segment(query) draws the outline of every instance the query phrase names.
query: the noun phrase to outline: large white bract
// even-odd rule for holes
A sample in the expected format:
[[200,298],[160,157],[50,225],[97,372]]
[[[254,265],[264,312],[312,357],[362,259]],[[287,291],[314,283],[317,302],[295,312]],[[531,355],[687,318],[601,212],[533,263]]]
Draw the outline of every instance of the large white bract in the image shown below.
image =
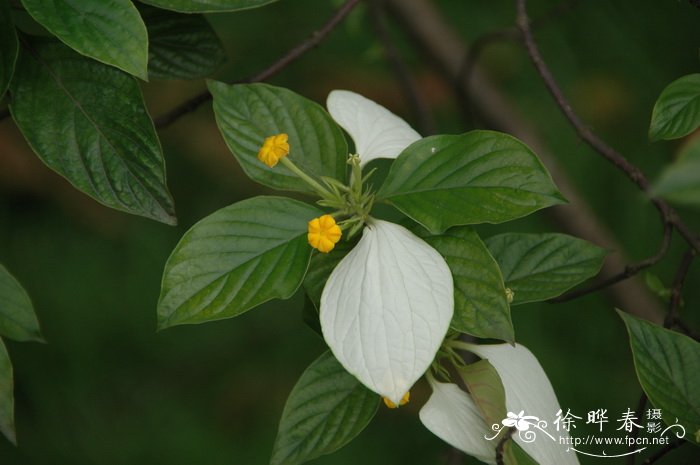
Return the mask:
[[[320,320],[324,337],[335,356],[344,367],[370,389],[398,405],[402,397],[430,366],[446,334],[452,317],[454,304],[452,275],[443,257],[425,242],[402,226],[371,218],[365,227],[360,242],[337,266],[329,277],[321,297]],[[332,91],[328,98],[328,109],[335,120],[352,136],[362,164],[374,158],[396,158],[408,145],[421,138],[406,122],[372,101],[350,91]]]
[[[514,347],[508,344],[486,345],[469,344],[468,349],[493,365],[500,377],[505,389],[507,412],[523,412],[527,415],[535,416],[548,422],[543,429],[553,436],[555,440],[533,427],[529,428],[537,437],[531,442],[524,441],[516,431],[512,438],[534,459],[541,465],[579,465],[575,451],[567,451],[568,431],[557,431],[551,423],[560,408],[557,398],[545,372],[533,354],[525,347],[518,344]],[[484,432],[484,420],[465,421],[465,417],[472,418],[475,407],[471,397],[466,392],[452,388],[447,392],[446,386],[439,383],[433,383],[434,392],[426,405],[421,409],[420,417],[426,428],[453,446],[488,463],[495,463],[495,451],[498,440],[489,441],[483,435],[493,436],[494,432],[489,428]],[[490,448],[490,454],[484,452],[485,447]],[[560,443],[560,437],[565,439]]]

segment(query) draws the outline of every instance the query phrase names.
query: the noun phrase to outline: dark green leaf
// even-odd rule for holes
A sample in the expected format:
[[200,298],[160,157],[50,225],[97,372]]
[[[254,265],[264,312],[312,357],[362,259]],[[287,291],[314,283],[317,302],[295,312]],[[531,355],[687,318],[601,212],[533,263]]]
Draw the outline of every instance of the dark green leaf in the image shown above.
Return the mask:
[[278,1],[276,0],[141,0],[145,3],[161,8],[187,13],[221,12],[242,10],[259,7],[271,3]]
[[142,79],[147,80],[148,39],[146,28],[137,10],[130,0],[103,0],[87,2],[83,0],[21,0],[23,5],[33,18],[70,47],[82,54],[107,64],[115,66]]
[[651,191],[651,196],[660,196],[674,203],[692,206],[700,206],[700,138],[695,138],[686,145],[681,151],[676,161],[674,162],[664,170],[659,178],[654,184]]
[[525,216],[535,211],[565,201],[554,185],[548,173],[534,153],[520,141],[505,134],[489,131],[473,131],[462,135],[432,136],[416,142],[403,151],[393,164],[388,177],[378,195],[434,233],[439,233],[452,226],[482,223],[498,223]]
[[11,363],[9,356],[1,338],[0,339],[0,432],[9,440],[16,445],[16,440],[14,420],[14,404],[13,381],[13,372]]
[[472,399],[478,408],[487,425],[500,424],[502,420],[506,418],[507,413],[506,404],[506,394],[500,377],[497,370],[485,359],[457,369],[458,374],[468,389]]
[[683,77],[669,84],[662,92],[654,106],[649,132],[649,136],[652,141],[674,139],[682,137],[694,131],[700,124],[700,74],[692,74]]
[[451,229],[441,235],[423,238],[444,257],[453,275],[455,294],[455,306],[451,327],[461,332],[484,338],[494,338],[514,342],[514,331],[502,275],[497,264],[482,241],[473,229],[465,226]]
[[20,284],[7,270],[4,266],[0,265],[0,336],[6,337],[18,341],[43,341],[36,316],[31,302],[27,294]]
[[21,52],[14,80],[11,86],[13,97],[10,107],[14,120],[34,151],[48,166],[66,178],[77,188],[109,207],[155,219],[170,224],[175,224],[174,206],[165,181],[165,168],[161,148],[151,120],[146,110],[138,84],[132,77],[118,70],[77,54],[59,43],[38,43],[29,50]]
[[323,339],[322,329],[320,325],[319,313],[317,308],[311,300],[307,294],[304,300],[304,305],[302,309],[302,321],[312,330],[319,336]]
[[337,265],[351,250],[357,244],[356,240],[348,242],[343,240],[337,244],[333,250],[328,253],[316,253],[312,256],[308,271],[303,283],[304,288],[308,296],[317,310],[320,310],[320,301],[323,289],[330,275]]
[[143,5],[139,5],[139,10],[147,27],[149,36],[149,52],[148,73],[150,78],[157,79],[195,79],[211,75],[225,59],[226,55],[220,40],[205,18],[200,15],[186,15]]
[[348,153],[347,144],[341,130],[322,107],[288,90],[263,84],[231,85],[209,80],[209,88],[214,98],[214,110],[218,126],[228,146],[250,178],[262,184],[279,189],[300,191],[315,194],[313,189],[282,165],[269,168],[257,159],[257,154],[266,137],[280,133],[287,133],[289,137],[290,152],[289,157],[295,164],[312,177],[326,176],[344,181],[347,169],[346,161]]
[[604,250],[583,240],[562,234],[531,234],[509,233],[499,235],[486,239],[485,243],[500,266],[506,286],[514,292],[513,305],[545,300],[558,296],[572,287],[597,274],[601,267],[606,254]]
[[686,430],[685,439],[697,443],[696,432],[700,431],[700,343],[684,335],[655,325],[646,321],[638,319],[618,310],[628,329],[635,368],[641,385],[652,404],[662,410],[664,421],[670,425],[678,421]]
[[364,429],[376,413],[380,397],[366,388],[343,368],[330,352],[326,352],[310,365],[302,375],[290,394],[283,412],[272,454],[271,465],[297,465],[337,450],[351,441]]
[[165,267],[158,310],[159,327],[163,328],[179,324],[191,324],[233,317],[274,298],[290,298],[302,282],[307,269],[312,248],[307,243],[307,222],[321,214],[319,210],[302,202],[280,197],[255,197],[221,209],[197,223],[185,234],[170,256]]
[[0,0],[0,100],[6,92],[13,75],[18,54],[18,41],[16,31],[11,16],[9,5],[7,0]]

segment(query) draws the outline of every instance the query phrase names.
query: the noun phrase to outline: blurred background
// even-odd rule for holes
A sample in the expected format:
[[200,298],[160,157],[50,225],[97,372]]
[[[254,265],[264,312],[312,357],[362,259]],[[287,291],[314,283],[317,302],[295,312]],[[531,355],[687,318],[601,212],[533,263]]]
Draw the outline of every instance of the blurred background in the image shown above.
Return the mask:
[[[0,464],[183,464],[267,464],[285,398],[301,373],[324,349],[323,341],[301,321],[303,297],[271,302],[231,320],[155,332],[157,302],[162,269],[171,250],[190,225],[221,207],[269,191],[248,181],[225,146],[208,103],[160,132],[180,224],[176,228],[110,210],[78,192],[34,157],[10,119],[0,121],[0,260],[24,285],[34,302],[48,344],[6,342],[14,365],[18,448],[0,439]],[[534,30],[545,57],[576,111],[593,130],[655,179],[685,141],[648,143],[647,132],[653,103],[668,82],[699,70],[700,10],[682,0],[584,2],[535,0],[528,3],[531,18],[543,17]],[[563,119],[535,73],[523,47],[507,33],[499,40],[483,42],[483,35],[513,27],[515,15],[514,1],[437,0],[425,2],[440,13],[445,26],[433,31],[438,37],[452,28],[463,43],[482,42],[480,54],[471,56],[488,82],[509,102],[562,167],[593,213],[622,246],[611,255],[624,254],[631,263],[654,254],[660,242],[661,227],[657,212],[628,180],[580,142]],[[371,8],[362,4],[328,39],[270,81],[322,103],[330,89],[345,88],[364,94],[404,117],[422,132],[455,133],[492,126],[471,98],[460,96],[430,47],[416,41],[399,9],[388,9],[378,33]],[[528,304],[512,308],[517,340],[533,350],[549,375],[562,406],[585,418],[586,411],[607,407],[611,422],[628,408],[635,409],[640,395],[625,330],[608,293],[598,293],[564,304]],[[214,77],[228,83],[258,73],[323,24],[341,2],[328,0],[282,0],[265,8],[208,17],[225,44],[229,59]],[[398,410],[380,409],[373,423],[348,447],[312,463],[381,465],[479,463],[472,458],[453,458],[449,447],[424,429],[417,415],[429,392],[421,381],[407,406]],[[204,82],[155,81],[142,86],[152,115],[159,115],[205,89]],[[560,217],[543,212],[504,225],[478,228],[484,237],[503,231],[565,232]],[[416,112],[387,58],[383,34],[388,34],[410,72],[428,112]],[[687,279],[682,316],[695,331],[700,330],[700,266],[693,266]],[[651,271],[668,287],[685,248],[677,236],[667,257]],[[698,464],[698,449],[687,444],[658,463]],[[700,228],[698,211],[678,209],[695,230]],[[667,304],[659,299],[646,305],[664,308]],[[582,463],[600,463],[600,459],[580,458]],[[576,436],[590,431],[581,423]],[[617,458],[603,463],[626,463]]]

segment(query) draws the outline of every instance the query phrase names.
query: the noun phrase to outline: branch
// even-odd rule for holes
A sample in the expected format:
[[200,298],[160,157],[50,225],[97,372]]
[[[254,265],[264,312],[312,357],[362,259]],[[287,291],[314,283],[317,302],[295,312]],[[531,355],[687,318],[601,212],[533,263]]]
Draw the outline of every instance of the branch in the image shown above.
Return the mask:
[[504,465],[505,461],[504,460],[504,449],[506,444],[508,440],[510,440],[516,429],[511,426],[501,439],[498,444],[496,448],[496,461],[497,465]]
[[[648,399],[647,394],[643,391],[638,402],[637,408],[635,412],[636,418],[642,418]],[[627,458],[627,465],[635,465],[636,458],[637,454],[633,453],[635,446],[633,443],[628,446],[628,450],[630,453]],[[633,432],[633,440],[636,440],[639,434],[639,430],[637,427]]]
[[681,439],[677,439],[676,441],[671,442],[662,449],[646,459],[641,465],[650,465],[654,463],[659,460],[667,454],[672,451],[686,443],[687,442]]
[[589,287],[572,291],[557,297],[549,300],[550,303],[559,303],[569,301],[600,290],[608,287],[630,278],[636,275],[641,271],[654,265],[664,258],[668,251],[670,243],[673,228],[670,223],[666,222],[664,226],[664,234],[661,245],[656,253],[652,256],[636,264],[626,266],[624,270],[617,274],[604,279]]
[[[314,32],[306,39],[290,50],[267,68],[253,76],[236,82],[237,83],[251,83],[264,81],[272,77],[284,69],[290,64],[321,43],[335,28],[354,8],[358,4],[360,0],[346,0],[346,2],[334,12],[334,13],[320,29]],[[156,129],[162,129],[168,126],[184,115],[195,110],[202,104],[210,100],[212,96],[208,91],[204,91],[170,111],[158,117],[154,121]]]
[[[548,90],[562,112],[582,140],[626,175],[642,191],[648,195],[650,185],[648,180],[639,168],[628,161],[624,156],[608,145],[587,127],[573,110],[547,66],[534,40],[526,10],[526,0],[516,0],[517,10],[516,22],[522,34],[528,54]],[[663,216],[665,221],[672,223],[689,245],[700,253],[700,237],[686,226],[671,207],[665,201],[652,197],[651,202]]]
[[669,310],[664,323],[665,328],[669,328],[675,324],[679,317],[679,311],[681,300],[681,294],[684,283],[692,262],[696,254],[695,249],[689,248],[683,256],[681,263],[678,268],[676,274],[671,290]]
[[428,106],[423,98],[418,86],[409,69],[402,57],[389,31],[386,23],[385,6],[383,0],[370,0],[370,16],[374,31],[384,50],[387,58],[405,95],[413,108],[414,113],[417,119],[419,132],[424,135],[430,135],[435,133],[435,124]]

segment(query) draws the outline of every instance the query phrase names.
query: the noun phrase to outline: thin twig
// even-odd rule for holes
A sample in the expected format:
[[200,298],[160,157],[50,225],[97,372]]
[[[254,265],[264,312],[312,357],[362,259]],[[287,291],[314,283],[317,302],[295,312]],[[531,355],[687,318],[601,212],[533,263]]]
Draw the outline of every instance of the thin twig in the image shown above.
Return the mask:
[[[469,88],[473,71],[480,55],[486,47],[494,43],[506,41],[513,41],[520,40],[522,36],[520,30],[515,27],[510,27],[502,29],[488,32],[475,39],[469,47],[458,69],[454,82],[455,88],[460,97],[468,102],[468,92],[465,90]],[[544,26],[552,20],[558,18],[574,9],[581,0],[564,0],[531,22],[531,27],[534,29]]]
[[[265,69],[253,76],[236,82],[237,83],[250,83],[264,81],[277,74],[308,51],[319,45],[353,9],[358,4],[360,0],[348,0],[340,7],[334,13],[320,29],[316,31],[303,41],[290,50],[278,60]],[[202,104],[210,100],[212,96],[208,91],[204,91],[168,112],[158,117],[154,121],[156,129],[162,129],[173,123],[181,117],[195,110]]]
[[598,282],[589,287],[572,291],[557,297],[549,300],[550,303],[559,303],[569,301],[583,296],[603,289],[618,283],[634,276],[643,270],[654,265],[666,256],[669,248],[673,228],[670,223],[665,223],[662,242],[657,252],[652,256],[635,264],[626,266],[623,271]]
[[665,447],[649,457],[641,465],[650,465],[661,459],[663,457],[670,452],[676,449],[687,442],[681,439],[676,440],[671,442],[665,446]]
[[[636,418],[638,419],[642,417],[648,400],[646,393],[642,392],[637,406],[636,413]],[[635,448],[635,444],[631,443],[628,447],[630,454],[627,458],[627,465],[635,465],[636,458],[637,454],[632,453]],[[633,439],[635,442],[639,434],[639,429],[635,428],[632,435]]]
[[416,82],[401,55],[391,35],[386,23],[386,18],[384,0],[372,0],[370,3],[370,16],[374,31],[384,50],[388,61],[402,89],[404,94],[411,105],[417,120],[419,132],[424,135],[430,135],[435,133],[435,124],[429,109]]
[[681,300],[682,289],[692,262],[696,254],[694,249],[689,248],[685,253],[677,270],[671,290],[671,293],[669,301],[669,310],[664,322],[664,327],[669,328],[675,324],[679,317],[679,311]]
[[504,465],[505,461],[504,460],[504,449],[506,444],[508,440],[510,440],[516,429],[511,426],[501,439],[498,444],[496,448],[496,461],[497,465]]
[[[588,128],[579,118],[564,95],[545,62],[534,40],[526,10],[526,0],[516,0],[517,10],[516,22],[522,34],[527,51],[539,75],[565,117],[576,131],[579,137],[592,148],[625,174],[639,189],[648,194],[650,185],[648,180],[640,169],[628,161],[624,156],[608,145]],[[696,251],[700,252],[700,236],[685,225],[672,208],[663,200],[656,198],[651,198],[652,203],[662,215],[666,222],[671,222],[681,235]]]

